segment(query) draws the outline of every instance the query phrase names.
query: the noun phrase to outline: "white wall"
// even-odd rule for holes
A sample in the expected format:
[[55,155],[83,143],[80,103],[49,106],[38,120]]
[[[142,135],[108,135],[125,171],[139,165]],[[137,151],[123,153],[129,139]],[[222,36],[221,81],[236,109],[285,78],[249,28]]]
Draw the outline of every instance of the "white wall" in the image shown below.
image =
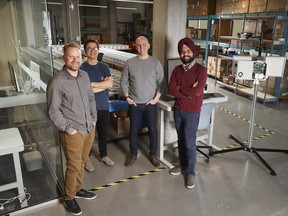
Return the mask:
[[0,77],[1,77],[0,82],[0,86],[7,86],[11,85],[11,84],[8,65],[8,61],[12,62],[16,60],[16,51],[14,45],[14,35],[13,31],[10,6],[10,2],[6,1],[0,1],[0,24],[1,28],[0,41]]

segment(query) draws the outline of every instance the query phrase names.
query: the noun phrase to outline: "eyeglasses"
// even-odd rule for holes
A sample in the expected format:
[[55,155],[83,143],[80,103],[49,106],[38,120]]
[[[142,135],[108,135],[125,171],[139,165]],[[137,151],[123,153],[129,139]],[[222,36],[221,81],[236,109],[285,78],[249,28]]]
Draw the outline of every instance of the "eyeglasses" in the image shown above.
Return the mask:
[[99,49],[96,47],[87,47],[86,49],[88,52],[93,51],[97,51]]

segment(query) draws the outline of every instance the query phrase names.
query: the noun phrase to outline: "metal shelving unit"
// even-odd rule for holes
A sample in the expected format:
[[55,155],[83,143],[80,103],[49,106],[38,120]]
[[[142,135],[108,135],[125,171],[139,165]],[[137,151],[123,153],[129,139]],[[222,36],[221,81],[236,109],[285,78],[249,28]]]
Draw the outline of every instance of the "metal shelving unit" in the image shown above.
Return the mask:
[[[288,12],[265,12],[261,13],[254,13],[232,14],[213,15],[205,16],[197,16],[187,17],[187,28],[188,26],[188,20],[196,20],[200,22],[203,20],[207,21],[207,27],[206,40],[196,39],[193,38],[193,41],[197,44],[205,47],[205,66],[208,67],[208,58],[209,52],[213,47],[217,47],[217,61],[219,57],[220,59],[219,47],[233,48],[239,50],[244,50],[248,51],[259,47],[259,38],[251,38],[245,39],[229,35],[221,35],[221,22],[225,20],[231,20],[229,21],[239,20],[243,20],[242,32],[244,32],[244,27],[246,22],[252,20],[256,21],[263,20],[270,20],[274,21],[273,31],[278,28],[278,25],[280,21],[284,22],[284,26],[283,32],[281,36],[283,39],[278,41],[275,35],[275,31],[272,35],[272,40],[263,39],[262,42],[265,46],[269,46],[270,47],[265,49],[265,52],[271,54],[271,55],[284,56],[286,55],[287,48],[288,30]],[[264,92],[259,92],[258,97],[263,103],[268,102],[278,102],[279,98],[279,91],[281,83],[282,78],[278,77],[280,78],[276,78],[274,91],[274,95],[267,94],[267,84]],[[217,83],[222,85],[226,88],[230,88],[236,93],[242,93],[248,95],[253,95],[253,89],[246,88],[241,86],[236,83],[235,85],[227,85],[217,78],[215,73],[215,85]],[[212,37],[218,40],[211,40],[211,34],[212,24],[218,22],[217,30],[218,34],[216,37]],[[233,41],[238,43],[236,44],[230,43]],[[218,68],[218,65],[216,65],[216,73]],[[256,25],[255,32],[257,28]]]

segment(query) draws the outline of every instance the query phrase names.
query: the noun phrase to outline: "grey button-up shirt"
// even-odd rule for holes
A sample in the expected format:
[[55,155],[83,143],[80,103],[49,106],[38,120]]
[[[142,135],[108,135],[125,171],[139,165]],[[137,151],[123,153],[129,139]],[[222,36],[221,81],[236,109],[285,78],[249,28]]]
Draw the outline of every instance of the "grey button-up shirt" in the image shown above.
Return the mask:
[[51,119],[56,126],[60,131],[65,132],[69,134],[73,132],[73,128],[76,130],[84,136],[87,131],[91,132],[93,125],[97,119],[96,104],[94,96],[87,73],[81,70],[78,71],[78,76],[76,77],[71,76],[64,66],[63,68],[56,76],[52,78],[48,84],[47,89],[47,99],[48,113]]

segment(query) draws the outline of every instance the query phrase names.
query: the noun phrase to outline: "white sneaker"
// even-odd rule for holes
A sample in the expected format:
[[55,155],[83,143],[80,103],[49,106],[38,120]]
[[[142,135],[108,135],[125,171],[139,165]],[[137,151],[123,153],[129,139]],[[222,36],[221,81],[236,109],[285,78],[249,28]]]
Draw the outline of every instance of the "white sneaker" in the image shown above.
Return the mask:
[[106,156],[102,158],[102,160],[104,163],[105,164],[108,166],[113,166],[114,164],[114,162],[107,156]]
[[94,168],[92,162],[88,156],[88,158],[86,162],[84,167],[86,171],[90,172],[94,171]]

